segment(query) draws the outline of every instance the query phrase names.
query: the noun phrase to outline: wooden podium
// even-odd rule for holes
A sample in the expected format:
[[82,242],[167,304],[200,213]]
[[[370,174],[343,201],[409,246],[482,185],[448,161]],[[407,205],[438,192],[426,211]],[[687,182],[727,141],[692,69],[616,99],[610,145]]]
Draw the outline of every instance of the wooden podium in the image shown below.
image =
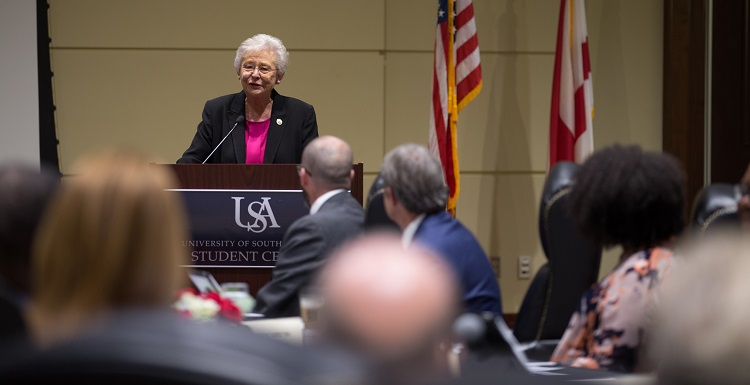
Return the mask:
[[[176,164],[164,165],[173,169],[180,183],[180,188],[185,189],[245,190],[301,190],[296,165],[290,164],[248,165],[236,164]],[[219,283],[228,282],[244,282],[248,283],[252,296],[257,295],[258,290],[271,279],[272,268],[222,267],[208,267],[200,269],[210,272]],[[363,204],[363,163],[353,164],[354,176],[351,188],[351,193],[359,202]]]

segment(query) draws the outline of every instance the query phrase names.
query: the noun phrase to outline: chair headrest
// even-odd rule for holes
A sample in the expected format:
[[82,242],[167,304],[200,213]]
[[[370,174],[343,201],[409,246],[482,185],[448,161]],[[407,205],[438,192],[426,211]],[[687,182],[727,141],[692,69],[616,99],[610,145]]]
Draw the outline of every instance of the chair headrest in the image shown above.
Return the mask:
[[542,199],[548,199],[553,195],[560,190],[570,186],[574,183],[575,174],[580,166],[574,162],[564,161],[560,161],[555,164],[549,172],[545,182]]
[[539,213],[539,230],[541,242],[545,256],[549,259],[548,240],[546,234],[545,227],[548,220],[547,216],[552,205],[559,201],[560,198],[568,193],[570,188],[574,183],[574,177],[579,165],[573,162],[566,161],[562,161],[555,164],[549,172],[545,181],[540,204]]
[[400,231],[398,225],[389,218],[385,210],[383,199],[385,185],[380,174],[377,175],[369,191],[366,205],[365,222],[365,229],[385,229],[389,230]]
[[721,183],[716,183],[703,187],[696,196],[691,212],[691,225],[693,229],[702,233],[712,228],[720,225],[739,226],[739,217],[737,205],[739,198],[737,192],[736,185]]
[[370,203],[374,198],[383,194],[385,186],[382,176],[378,174],[372,184],[368,193],[367,205],[368,207]]

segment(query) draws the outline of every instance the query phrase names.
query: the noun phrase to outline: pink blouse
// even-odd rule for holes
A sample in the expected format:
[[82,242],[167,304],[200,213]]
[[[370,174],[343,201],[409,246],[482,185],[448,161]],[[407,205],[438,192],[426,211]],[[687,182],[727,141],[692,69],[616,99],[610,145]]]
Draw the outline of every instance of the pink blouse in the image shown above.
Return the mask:
[[258,122],[253,122],[246,120],[245,136],[246,146],[246,164],[262,164],[264,161],[264,156],[267,136],[270,125],[270,119]]

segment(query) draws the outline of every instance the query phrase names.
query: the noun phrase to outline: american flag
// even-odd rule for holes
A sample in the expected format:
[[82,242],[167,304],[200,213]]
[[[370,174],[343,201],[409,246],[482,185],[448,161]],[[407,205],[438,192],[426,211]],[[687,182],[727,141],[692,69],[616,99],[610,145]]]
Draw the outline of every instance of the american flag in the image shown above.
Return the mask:
[[549,169],[558,161],[573,161],[581,163],[593,152],[593,127],[592,123],[594,114],[592,77],[589,56],[584,0],[561,0],[553,83],[549,150]]
[[456,142],[456,128],[458,113],[478,94],[482,87],[480,57],[472,0],[439,0],[435,41],[433,87],[430,117],[429,148],[441,160],[447,185],[450,189],[450,196],[447,207],[448,211],[455,216],[455,208],[460,188],[460,180]]

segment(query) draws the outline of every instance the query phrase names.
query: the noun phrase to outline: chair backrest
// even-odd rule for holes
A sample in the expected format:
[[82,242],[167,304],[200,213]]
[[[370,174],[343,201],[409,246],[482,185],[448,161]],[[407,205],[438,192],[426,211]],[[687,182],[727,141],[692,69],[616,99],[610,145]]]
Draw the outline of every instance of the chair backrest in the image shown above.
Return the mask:
[[721,183],[716,183],[705,186],[701,189],[694,200],[691,212],[691,228],[696,232],[702,234],[724,228],[738,228],[740,223],[737,204],[739,200],[736,185]]
[[383,198],[384,192],[384,184],[381,176],[378,174],[369,191],[366,205],[365,224],[364,223],[366,231],[377,230],[389,230],[400,231],[398,225],[388,217],[385,210]]
[[517,316],[514,334],[520,342],[560,339],[574,310],[579,303],[582,293],[596,281],[599,273],[602,249],[586,238],[582,236],[569,217],[566,206],[569,194],[574,185],[574,175],[579,165],[571,162],[558,162],[550,171],[547,177],[542,195],[539,212],[539,232],[541,245],[549,262],[539,272],[530,286]]

